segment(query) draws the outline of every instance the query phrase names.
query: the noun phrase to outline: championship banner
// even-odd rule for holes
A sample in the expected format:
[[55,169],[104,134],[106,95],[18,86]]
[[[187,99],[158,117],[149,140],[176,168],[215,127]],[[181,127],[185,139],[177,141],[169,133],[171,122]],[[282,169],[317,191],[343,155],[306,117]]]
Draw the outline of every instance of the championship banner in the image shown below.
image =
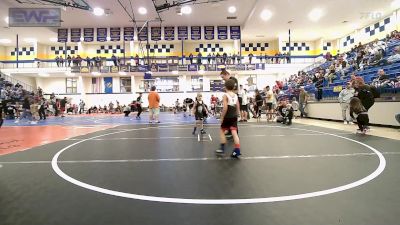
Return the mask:
[[224,40],[228,39],[228,27],[226,26],[218,26],[217,31],[218,29],[218,39],[220,40]]
[[159,41],[161,40],[161,36],[162,30],[161,32],[161,27],[151,27],[151,40],[154,41]]
[[70,31],[71,34],[70,39],[71,42],[80,42],[81,34],[81,28],[71,28]]
[[113,41],[120,41],[121,37],[120,39],[121,35],[121,28],[117,27],[112,28],[114,27],[110,28],[110,40]]
[[158,72],[158,65],[156,64],[152,64],[150,69],[152,73],[153,72]]
[[179,26],[178,29],[178,40],[188,40],[188,27],[186,26]]
[[67,42],[68,40],[68,29],[58,29],[58,42]]
[[133,41],[134,39],[134,29],[135,31],[134,27],[124,27],[124,40],[127,41]]
[[141,41],[147,41],[148,37],[148,31],[147,27],[138,27],[138,40]]
[[197,71],[198,69],[196,64],[192,64],[188,65],[188,71]]
[[257,63],[256,66],[256,70],[265,70],[265,64],[263,63]]
[[213,40],[214,38],[214,26],[204,26],[204,39],[207,40]]
[[241,39],[241,31],[240,26],[230,26],[230,38],[234,40],[238,40]]
[[164,40],[169,41],[173,41],[175,38],[175,27],[164,27]]
[[253,64],[247,64],[247,70],[255,70],[256,68],[257,67]]
[[201,30],[201,26],[192,26],[191,29],[191,40],[201,40],[201,35],[202,37],[201,32],[202,34]]
[[111,77],[104,77],[104,93],[110,94],[113,93],[113,78]]
[[97,28],[97,41],[99,42],[103,42],[107,41],[107,36],[108,32],[107,28]]
[[83,32],[84,34],[84,42],[93,42],[94,40],[94,28],[84,28]]
[[342,86],[336,86],[333,88],[333,92],[341,92],[343,88]]
[[81,67],[80,68],[80,73],[89,73],[90,72],[90,68],[87,66],[83,66]]
[[147,72],[148,70],[148,69],[147,65],[139,65],[138,68],[138,72]]
[[111,70],[110,68],[111,73],[118,73],[119,71],[119,67],[117,66],[111,66]]

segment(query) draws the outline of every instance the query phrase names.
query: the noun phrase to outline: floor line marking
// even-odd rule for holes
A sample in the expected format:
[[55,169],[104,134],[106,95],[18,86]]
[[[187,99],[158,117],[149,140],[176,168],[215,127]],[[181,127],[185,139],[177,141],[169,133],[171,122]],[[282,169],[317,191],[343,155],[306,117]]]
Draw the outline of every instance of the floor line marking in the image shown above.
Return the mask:
[[[220,158],[216,157],[212,158],[208,157],[201,158],[175,158],[153,159],[128,159],[106,160],[62,160],[57,162],[64,164],[87,163],[112,163],[149,162],[174,162],[197,161],[207,161],[230,160],[233,158],[229,157],[224,157]],[[371,153],[363,153],[334,154],[309,155],[294,155],[272,156],[255,156],[241,157],[241,160],[256,160],[279,159],[290,159],[313,158],[317,158],[340,157],[350,157],[373,156],[377,154]],[[7,164],[47,164],[52,162],[50,161],[18,161],[14,162],[0,162],[0,164],[6,165]],[[400,155],[400,152],[382,152],[383,155]]]
[[[276,202],[297,200],[322,196],[336,193],[348,190],[365,184],[373,180],[381,174],[385,170],[386,164],[386,160],[380,151],[368,145],[357,140],[342,136],[319,131],[310,130],[291,127],[293,128],[278,126],[262,126],[264,127],[273,128],[290,129],[304,131],[327,134],[338,138],[356,143],[366,148],[375,153],[379,160],[379,165],[372,173],[356,181],[339,186],[323,190],[306,193],[281,196],[254,198],[232,199],[210,199],[188,198],[179,198],[156,196],[130,193],[113,190],[89,184],[72,177],[61,170],[58,164],[58,159],[62,153],[74,146],[86,141],[97,138],[120,133],[126,132],[128,131],[123,131],[113,132],[106,134],[99,135],[76,142],[61,149],[52,158],[51,166],[55,173],[65,180],[75,185],[97,192],[109,195],[120,197],[147,201],[169,203],[185,204],[208,205],[221,205],[244,204],[271,203]],[[148,129],[150,128],[140,128],[131,130],[141,130]]]

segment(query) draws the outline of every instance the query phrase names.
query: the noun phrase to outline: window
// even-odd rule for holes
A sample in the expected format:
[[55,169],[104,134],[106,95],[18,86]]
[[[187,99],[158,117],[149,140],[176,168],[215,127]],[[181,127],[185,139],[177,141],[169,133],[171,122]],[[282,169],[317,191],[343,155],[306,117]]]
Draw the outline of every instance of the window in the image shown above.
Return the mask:
[[66,78],[66,93],[69,94],[73,94],[77,93],[77,78]]
[[152,86],[156,86],[158,92],[178,92],[179,90],[179,78],[177,77],[152,77],[155,79],[152,79],[142,80],[140,86],[140,90],[145,92],[149,92]]
[[203,77],[201,76],[191,76],[191,91],[198,91],[202,92],[203,90]]
[[121,76],[120,81],[120,92],[123,93],[130,93],[132,92],[131,85],[131,77],[124,77],[122,78]]

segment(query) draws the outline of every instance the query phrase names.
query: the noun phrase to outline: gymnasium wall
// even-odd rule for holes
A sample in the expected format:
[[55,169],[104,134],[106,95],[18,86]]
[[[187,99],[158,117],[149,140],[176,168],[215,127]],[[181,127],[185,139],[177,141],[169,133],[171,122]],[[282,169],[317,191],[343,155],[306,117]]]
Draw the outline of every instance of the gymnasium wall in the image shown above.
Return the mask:
[[[399,126],[398,122],[394,119],[395,114],[400,113],[400,102],[376,102],[373,107],[371,107],[369,111],[369,115],[370,123],[375,124],[397,126]],[[338,103],[326,103],[328,102],[320,103],[316,102],[312,102],[307,105],[306,111],[308,112],[308,116],[312,118],[328,119],[333,120],[342,120],[340,104]]]

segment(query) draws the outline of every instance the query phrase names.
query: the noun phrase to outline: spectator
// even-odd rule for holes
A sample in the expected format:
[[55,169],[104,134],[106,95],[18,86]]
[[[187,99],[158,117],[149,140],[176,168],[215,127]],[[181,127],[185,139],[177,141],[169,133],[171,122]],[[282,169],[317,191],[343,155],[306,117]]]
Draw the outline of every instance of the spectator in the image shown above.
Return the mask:
[[309,94],[305,91],[303,85],[301,88],[300,86],[299,103],[299,110],[301,114],[300,115],[301,118],[306,117],[307,117],[307,113],[305,112],[305,108],[307,104],[309,98]]
[[200,65],[202,64],[202,54],[199,52],[197,55],[197,64]]
[[391,56],[387,59],[387,62],[391,64],[392,63],[400,61],[400,46],[396,46],[394,50],[395,54]]
[[87,55],[86,59],[87,67],[91,67],[92,65],[91,64],[91,60]]
[[60,68],[60,57],[58,56],[56,56],[55,60],[58,68],[59,66]]
[[249,64],[252,64],[252,59],[254,55],[251,53],[248,55],[249,60]]
[[354,124],[351,122],[350,115],[350,101],[351,99],[354,95],[354,89],[352,88],[350,83],[347,83],[346,88],[341,91],[338,98],[342,111],[342,117],[345,125],[346,124]]
[[194,54],[190,53],[189,58],[190,64],[193,64],[193,55]]
[[114,66],[118,66],[117,59],[117,57],[113,54],[111,58],[111,59],[113,62]]
[[60,102],[60,111],[61,117],[65,117],[64,114],[66,109],[67,99],[65,96]]
[[71,65],[71,63],[72,59],[70,55],[67,56],[68,67],[72,66]]
[[160,97],[158,93],[156,91],[156,87],[152,85],[151,90],[148,96],[149,105],[150,117],[150,123],[154,122],[155,123],[160,123],[160,120],[159,122],[158,117],[160,110],[159,104],[160,102]]

